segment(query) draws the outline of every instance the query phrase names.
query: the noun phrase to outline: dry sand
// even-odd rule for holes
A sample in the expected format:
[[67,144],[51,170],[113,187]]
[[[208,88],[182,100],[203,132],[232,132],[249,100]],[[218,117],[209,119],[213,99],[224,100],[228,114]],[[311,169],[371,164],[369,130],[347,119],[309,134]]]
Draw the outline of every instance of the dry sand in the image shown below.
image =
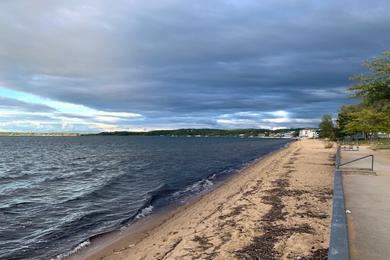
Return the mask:
[[192,203],[177,210],[164,220],[138,235],[130,234],[89,255],[89,259],[256,259],[327,259],[327,252],[330,231],[332,187],[335,148],[325,149],[323,143],[317,140],[301,140],[254,163],[237,174],[221,186]]

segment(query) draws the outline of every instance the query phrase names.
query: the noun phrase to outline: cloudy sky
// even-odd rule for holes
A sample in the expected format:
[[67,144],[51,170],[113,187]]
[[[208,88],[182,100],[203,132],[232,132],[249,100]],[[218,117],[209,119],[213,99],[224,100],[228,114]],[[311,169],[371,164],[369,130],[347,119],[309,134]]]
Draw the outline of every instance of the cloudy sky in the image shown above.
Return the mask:
[[141,0],[84,0],[1,0],[0,5],[0,131],[50,131],[91,132],[117,130],[167,129],[189,127],[235,128],[250,127],[273,128],[315,126],[323,113],[335,114],[338,107],[349,100],[345,88],[351,84],[350,76],[363,71],[362,61],[390,49],[390,1],[340,0],[315,1],[311,0]]

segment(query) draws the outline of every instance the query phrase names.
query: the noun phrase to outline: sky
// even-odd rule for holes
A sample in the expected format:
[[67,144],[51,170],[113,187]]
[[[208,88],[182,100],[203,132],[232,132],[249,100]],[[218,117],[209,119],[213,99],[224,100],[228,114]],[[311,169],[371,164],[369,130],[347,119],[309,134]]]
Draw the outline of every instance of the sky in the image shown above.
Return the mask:
[[0,5],[0,131],[65,132],[93,132],[123,130],[141,131],[156,129],[195,128],[266,128],[312,127],[317,126],[322,115],[327,113],[335,117],[340,105],[352,102],[346,89],[352,84],[351,76],[365,71],[362,62],[390,49],[390,1],[336,0],[319,1],[307,0],[152,0],[57,0],[1,0]]

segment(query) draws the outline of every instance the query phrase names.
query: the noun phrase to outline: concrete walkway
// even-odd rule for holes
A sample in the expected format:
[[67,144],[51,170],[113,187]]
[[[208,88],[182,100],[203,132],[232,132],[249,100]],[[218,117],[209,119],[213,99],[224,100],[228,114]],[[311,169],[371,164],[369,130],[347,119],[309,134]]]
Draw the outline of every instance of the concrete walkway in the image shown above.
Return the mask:
[[378,176],[362,175],[368,172],[361,169],[371,167],[371,163],[369,158],[352,164],[345,167],[343,171],[343,183],[345,195],[346,208],[352,212],[347,216],[349,236],[350,254],[352,260],[365,260],[369,259],[382,260],[386,260],[390,259],[390,150],[382,150],[374,151],[366,147],[360,147],[360,151],[341,151],[341,163],[370,154],[374,154],[375,158],[374,163],[374,170]]

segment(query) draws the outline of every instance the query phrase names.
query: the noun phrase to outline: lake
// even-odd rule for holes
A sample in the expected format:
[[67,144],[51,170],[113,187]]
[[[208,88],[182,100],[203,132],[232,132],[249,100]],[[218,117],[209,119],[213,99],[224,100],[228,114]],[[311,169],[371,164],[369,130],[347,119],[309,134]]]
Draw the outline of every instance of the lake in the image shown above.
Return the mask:
[[30,259],[53,258],[70,251],[93,236],[119,228],[169,205],[183,203],[192,196],[210,190],[216,182],[221,181],[255,159],[285,146],[290,140],[286,139],[239,138],[229,137],[215,137],[211,138],[115,136],[83,136],[79,137],[0,137],[0,259],[26,258]]

